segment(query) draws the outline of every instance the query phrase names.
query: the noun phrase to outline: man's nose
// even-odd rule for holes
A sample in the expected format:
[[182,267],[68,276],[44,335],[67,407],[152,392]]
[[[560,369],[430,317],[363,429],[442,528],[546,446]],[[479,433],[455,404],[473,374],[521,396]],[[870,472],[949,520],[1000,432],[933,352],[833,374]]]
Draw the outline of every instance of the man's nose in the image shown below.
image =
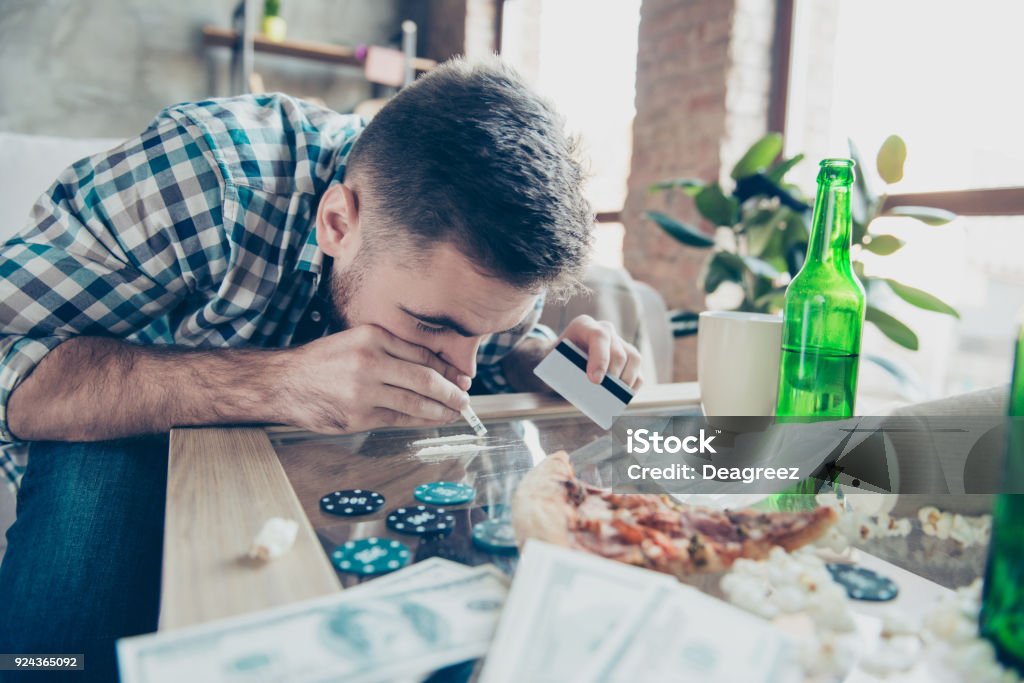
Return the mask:
[[462,373],[472,378],[476,373],[476,363],[477,351],[482,341],[482,337],[458,337],[446,341],[438,351],[438,355],[452,365]]

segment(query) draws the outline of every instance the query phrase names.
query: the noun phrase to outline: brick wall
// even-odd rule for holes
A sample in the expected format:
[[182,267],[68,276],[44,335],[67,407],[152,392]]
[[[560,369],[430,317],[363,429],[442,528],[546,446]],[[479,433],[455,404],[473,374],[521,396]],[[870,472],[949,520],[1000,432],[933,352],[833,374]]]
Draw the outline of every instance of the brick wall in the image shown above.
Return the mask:
[[[771,65],[771,39],[774,29],[774,3],[770,0],[643,0],[637,61],[636,114],[633,131],[633,152],[628,194],[622,215],[626,226],[623,261],[633,276],[656,287],[671,307],[702,311],[704,303],[698,276],[709,252],[683,247],[641,217],[644,209],[660,209],[695,225],[701,223],[689,197],[650,196],[646,189],[654,182],[671,177],[691,176],[709,179],[727,178],[732,165],[745,149],[765,132]],[[690,337],[676,342],[675,373],[677,381],[696,379],[696,338]]]
[[442,61],[457,55],[475,57],[493,53],[497,44],[495,31],[497,6],[496,0],[432,0],[428,3],[421,0],[405,0],[401,6],[405,16],[417,22],[420,29],[418,40],[418,53],[435,60]]

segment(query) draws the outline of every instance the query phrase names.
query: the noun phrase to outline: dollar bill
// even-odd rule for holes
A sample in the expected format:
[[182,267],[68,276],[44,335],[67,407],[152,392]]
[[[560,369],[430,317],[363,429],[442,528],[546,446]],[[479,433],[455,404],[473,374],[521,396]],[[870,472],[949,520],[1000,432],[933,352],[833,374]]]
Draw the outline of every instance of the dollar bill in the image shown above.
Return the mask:
[[676,583],[671,577],[530,539],[525,547],[493,644],[481,675],[481,683],[504,681],[573,681],[583,664],[598,656],[603,649],[612,646],[612,638],[620,638],[620,623],[640,620],[641,612],[662,587],[670,587]]
[[682,585],[670,576],[531,540],[526,547],[481,676],[481,683],[501,683],[507,681],[610,682],[699,680],[704,681],[777,681],[790,654],[785,636],[769,624],[728,604]]
[[800,673],[792,667],[794,656],[791,644],[783,633],[760,619],[729,604],[706,595],[691,587],[679,585],[660,591],[645,605],[640,619],[624,623],[622,629],[597,656],[581,667],[576,679],[600,683],[631,683],[637,680],[663,681],[678,680],[697,680],[707,683],[773,683],[796,680]]
[[124,683],[177,683],[191,681],[236,683],[344,681],[354,683],[417,679],[438,668],[484,655],[489,645],[509,586],[493,567],[462,568],[441,559],[414,565],[392,575],[331,596],[263,612],[231,618],[180,630],[122,639],[117,643],[121,678]]

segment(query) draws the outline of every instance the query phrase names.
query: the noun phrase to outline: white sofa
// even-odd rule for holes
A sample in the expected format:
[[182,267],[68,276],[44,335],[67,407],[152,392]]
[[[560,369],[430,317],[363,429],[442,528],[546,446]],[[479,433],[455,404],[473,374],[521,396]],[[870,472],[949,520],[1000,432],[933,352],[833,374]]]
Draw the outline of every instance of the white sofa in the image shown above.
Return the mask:
[[[121,140],[108,138],[88,139],[72,139],[24,135],[0,132],[0,243],[4,242],[24,227],[31,208],[37,197],[45,191],[61,171],[76,160],[110,148],[118,144]],[[16,500],[13,489],[4,477],[0,482],[0,560],[6,548],[6,530],[14,520]],[[17,461],[24,464],[27,449],[14,446]]]
[[[543,322],[558,331],[574,316],[585,313],[614,322],[625,337],[639,347],[645,356],[644,376],[651,382],[672,381],[672,342],[664,303],[659,295],[649,286],[634,281],[624,270],[594,267],[589,270],[585,283],[590,291],[567,301],[546,307]],[[69,139],[0,132],[0,244],[22,229],[37,197],[47,189],[59,173],[74,161],[116,146],[121,139]],[[0,481],[0,559],[6,546],[5,532],[15,515],[15,499],[12,490]]]

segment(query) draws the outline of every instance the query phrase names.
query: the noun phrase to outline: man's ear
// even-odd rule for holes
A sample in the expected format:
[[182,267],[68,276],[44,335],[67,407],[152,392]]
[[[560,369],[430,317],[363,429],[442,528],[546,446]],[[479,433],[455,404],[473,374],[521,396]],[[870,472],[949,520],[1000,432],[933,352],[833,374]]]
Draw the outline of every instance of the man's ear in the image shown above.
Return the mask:
[[336,183],[329,187],[321,198],[317,211],[316,224],[316,234],[318,246],[327,255],[343,263],[350,261],[358,251],[361,238],[359,227],[358,200],[356,193],[352,189],[341,183]]

